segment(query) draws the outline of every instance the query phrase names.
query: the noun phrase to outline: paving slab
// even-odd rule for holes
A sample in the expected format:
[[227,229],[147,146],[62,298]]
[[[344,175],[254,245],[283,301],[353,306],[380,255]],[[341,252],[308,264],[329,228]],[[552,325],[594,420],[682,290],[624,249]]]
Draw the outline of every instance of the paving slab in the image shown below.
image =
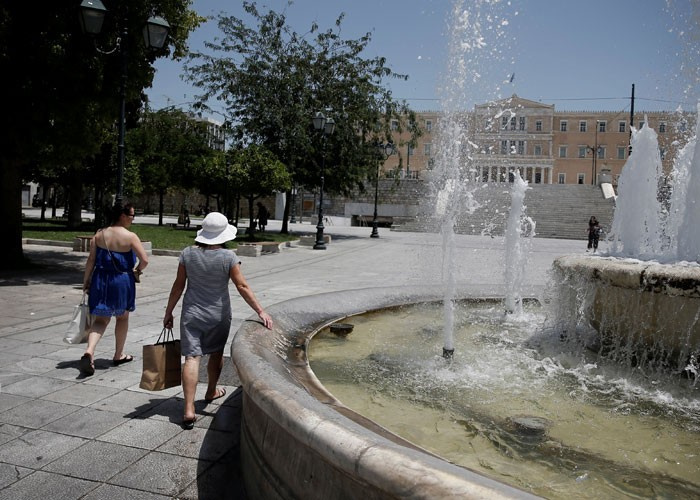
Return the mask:
[[105,482],[135,463],[147,454],[147,450],[99,441],[88,441],[63,457],[46,466],[43,470],[94,481]]

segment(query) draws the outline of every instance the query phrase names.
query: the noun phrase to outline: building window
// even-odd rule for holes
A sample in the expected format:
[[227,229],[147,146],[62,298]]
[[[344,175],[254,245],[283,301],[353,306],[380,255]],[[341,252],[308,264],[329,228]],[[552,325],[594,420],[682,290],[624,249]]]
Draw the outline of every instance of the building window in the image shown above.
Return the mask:
[[539,184],[542,183],[542,173],[540,172],[535,172],[535,178],[534,180],[535,184]]
[[660,122],[659,125],[659,133],[665,133],[666,131],[666,123],[664,122]]
[[585,158],[588,147],[584,145],[585,146],[579,146],[578,149],[578,158]]
[[606,147],[604,146],[598,146],[597,151],[597,158],[600,159],[605,159],[606,155]]
[[523,141],[518,141],[517,148],[517,150],[518,154],[523,155],[525,154],[525,142]]
[[585,174],[583,173],[579,173],[578,176],[578,184],[584,184],[585,182]]
[[562,120],[560,123],[560,131],[563,132],[567,132],[568,124],[569,123],[565,120]]
[[394,131],[398,130],[399,126],[399,124],[398,120],[391,120],[391,130]]
[[663,160],[664,160],[666,155],[666,151],[665,148],[660,148],[659,151],[660,155],[660,159]]
[[567,146],[560,146],[559,149],[559,157],[562,158],[566,158],[567,156]]
[[626,146],[618,146],[617,149],[617,159],[621,159],[619,160],[625,159],[625,152],[627,148]]
[[685,132],[687,128],[687,122],[683,121],[679,123],[679,129],[681,132]]
[[525,117],[519,117],[519,130],[521,131],[525,131],[526,129],[526,124]]
[[407,152],[408,156],[413,156],[414,154],[414,148],[410,145],[408,145],[407,148]]
[[542,154],[542,146],[540,145],[535,145],[534,148],[534,155],[537,156],[541,156]]
[[433,125],[431,120],[426,120],[426,130],[427,132],[431,132],[432,131],[432,127]]
[[605,131],[606,133],[606,126],[607,122],[605,121],[599,121],[597,122],[598,126],[598,132],[604,133]]
[[428,157],[432,156],[431,155],[431,143],[425,143],[424,146],[424,155]]
[[501,145],[500,152],[502,155],[506,155],[508,152],[508,142],[506,141],[501,141]]
[[516,152],[516,141],[512,140],[509,145],[509,154],[515,154]]
[[516,117],[512,116],[510,120],[510,130],[512,131],[516,130]]
[[537,120],[536,123],[536,131],[541,132],[542,130],[542,122],[541,120]]
[[641,130],[643,127],[645,123],[644,121],[640,121],[638,126],[638,130]]
[[587,122],[585,121],[580,121],[579,126],[579,131],[582,132],[586,132],[587,130]]
[[564,173],[559,173],[558,176],[558,183],[561,184],[565,184],[566,182],[566,174]]
[[622,121],[621,120],[618,124],[618,131],[621,132],[626,132],[626,122]]
[[508,124],[508,117],[504,116],[501,119],[501,129],[503,130],[507,130]]

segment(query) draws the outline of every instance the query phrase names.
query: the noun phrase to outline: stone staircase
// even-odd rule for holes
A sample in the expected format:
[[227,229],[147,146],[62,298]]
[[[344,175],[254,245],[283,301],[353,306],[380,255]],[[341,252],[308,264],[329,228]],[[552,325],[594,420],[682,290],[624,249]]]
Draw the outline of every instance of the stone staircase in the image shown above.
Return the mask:
[[[550,238],[573,239],[587,239],[587,224],[591,215],[595,215],[605,233],[611,228],[614,209],[613,199],[604,199],[601,188],[587,185],[532,185],[525,195],[526,214],[536,222],[536,236]],[[473,191],[474,198],[478,205],[472,213],[464,215],[455,223],[455,232],[459,234],[470,234],[500,236],[504,234],[507,216],[511,205],[510,184],[493,184],[480,187]],[[420,204],[417,217],[401,219],[395,218],[392,231],[440,232],[439,224],[436,218],[431,215],[434,204],[424,198],[424,202]]]

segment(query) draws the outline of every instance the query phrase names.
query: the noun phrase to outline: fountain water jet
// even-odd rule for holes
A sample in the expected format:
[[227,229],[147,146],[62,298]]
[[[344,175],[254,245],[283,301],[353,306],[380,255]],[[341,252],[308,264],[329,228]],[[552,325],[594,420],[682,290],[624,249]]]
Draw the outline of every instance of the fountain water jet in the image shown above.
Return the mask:
[[522,314],[522,288],[531,241],[535,234],[536,223],[525,215],[524,199],[528,183],[521,178],[520,172],[516,170],[512,173],[514,180],[511,190],[511,205],[506,227],[505,240],[505,279],[506,287],[505,308],[506,314]]

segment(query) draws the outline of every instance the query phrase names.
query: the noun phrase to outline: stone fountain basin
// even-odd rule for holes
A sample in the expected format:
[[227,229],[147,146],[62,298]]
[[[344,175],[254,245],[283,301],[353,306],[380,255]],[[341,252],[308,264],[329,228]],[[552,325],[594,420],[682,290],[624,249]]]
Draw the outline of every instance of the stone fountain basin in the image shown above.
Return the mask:
[[557,258],[553,264],[554,272],[560,274],[559,279],[574,286],[592,285],[586,311],[590,323],[605,341],[622,343],[642,348],[663,349],[674,357],[685,358],[700,351],[700,266],[663,264],[627,259],[571,255]]
[[[361,498],[365,499],[396,498],[432,499],[439,498],[537,498],[527,493],[450,463],[431,453],[414,445],[345,406],[326,390],[311,371],[306,355],[306,346],[315,333],[330,324],[356,314],[389,307],[441,300],[441,289],[425,287],[420,293],[413,288],[392,287],[337,292],[300,298],[280,303],[267,309],[276,322],[273,331],[265,329],[255,318],[245,322],[238,331],[232,343],[231,354],[242,384],[243,402],[241,425],[241,460],[246,489],[251,498],[277,499],[286,498],[322,499],[335,498]],[[497,298],[465,289],[456,294],[460,299]]]

